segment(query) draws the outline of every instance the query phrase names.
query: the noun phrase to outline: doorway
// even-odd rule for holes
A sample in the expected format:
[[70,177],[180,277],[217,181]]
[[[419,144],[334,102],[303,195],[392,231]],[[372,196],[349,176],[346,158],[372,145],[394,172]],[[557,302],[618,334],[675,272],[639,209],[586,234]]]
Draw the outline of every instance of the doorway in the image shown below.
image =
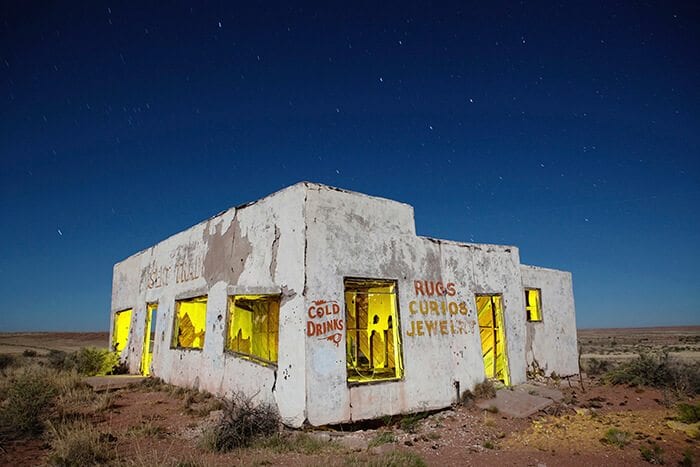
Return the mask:
[[154,346],[158,303],[149,303],[147,305],[144,338],[144,343],[142,352],[141,369],[141,373],[145,376],[149,376],[151,372],[151,366]]
[[476,301],[483,359],[486,377],[488,378],[500,380],[506,385],[510,384],[506,350],[506,345],[503,319],[502,296],[499,294],[490,294],[486,295],[476,295]]

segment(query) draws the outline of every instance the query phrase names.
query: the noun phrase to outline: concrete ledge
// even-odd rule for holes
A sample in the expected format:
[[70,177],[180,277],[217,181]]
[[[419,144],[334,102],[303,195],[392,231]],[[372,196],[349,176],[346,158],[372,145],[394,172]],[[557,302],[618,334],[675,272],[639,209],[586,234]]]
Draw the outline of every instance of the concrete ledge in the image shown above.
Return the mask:
[[132,384],[141,382],[148,377],[137,375],[110,375],[108,376],[98,376],[88,377],[84,379],[85,383],[92,387],[94,391],[98,392],[124,388]]
[[554,402],[552,399],[544,397],[529,394],[524,391],[506,389],[502,389],[497,391],[495,398],[478,402],[477,401],[476,406],[482,409],[487,410],[495,408],[502,414],[517,418],[525,418],[545,408]]

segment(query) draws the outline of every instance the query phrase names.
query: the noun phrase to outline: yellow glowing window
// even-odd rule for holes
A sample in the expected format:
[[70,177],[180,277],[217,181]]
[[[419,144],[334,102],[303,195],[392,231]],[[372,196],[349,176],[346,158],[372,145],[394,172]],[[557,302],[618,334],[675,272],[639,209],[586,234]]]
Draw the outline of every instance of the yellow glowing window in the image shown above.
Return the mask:
[[526,308],[527,316],[527,321],[535,322],[542,321],[541,300],[541,291],[538,289],[525,289]]
[[126,348],[128,340],[131,323],[132,309],[115,312],[114,319],[112,341],[112,347],[114,351],[120,352]]
[[359,279],[345,279],[346,344],[347,348],[347,382],[359,383],[402,378],[403,372],[395,281]]
[[228,328],[225,348],[245,357],[272,363],[276,363],[278,359],[278,343],[280,295],[240,295],[229,297]]
[[177,300],[175,304],[175,319],[173,333],[172,347],[179,348],[183,348],[202,349],[204,344],[206,321],[207,296],[183,300]]

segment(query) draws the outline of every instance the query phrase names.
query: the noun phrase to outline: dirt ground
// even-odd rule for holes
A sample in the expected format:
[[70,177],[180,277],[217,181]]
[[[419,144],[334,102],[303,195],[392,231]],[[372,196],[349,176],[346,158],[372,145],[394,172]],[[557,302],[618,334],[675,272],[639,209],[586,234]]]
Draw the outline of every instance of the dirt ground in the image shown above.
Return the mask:
[[[651,458],[672,466],[692,458],[696,464],[700,463],[700,451],[697,437],[668,425],[675,415],[674,403],[679,402],[669,392],[655,389],[605,385],[595,379],[583,378],[583,388],[578,380],[548,381],[564,393],[563,401],[524,419],[515,419],[470,405],[458,406],[431,414],[410,424],[399,416],[343,431],[338,428],[308,429],[303,436],[317,441],[311,448],[292,442],[286,447],[265,446],[245,449],[226,454],[211,453],[201,446],[202,432],[216,414],[218,400],[164,385],[140,385],[112,392],[108,409],[90,415],[91,422],[114,449],[116,465],[365,465],[404,465],[401,461],[389,463],[395,453],[411,453],[430,465],[647,465],[641,451],[656,452]],[[697,350],[700,327],[673,330],[579,330],[579,339],[586,359],[598,355],[635,355],[641,343],[653,351],[686,346]],[[49,447],[43,439],[6,444],[0,452],[0,465],[42,465],[48,459]],[[73,335],[64,343],[56,335],[39,339],[35,348],[76,345],[80,339]],[[622,448],[603,441],[612,428],[628,434]],[[29,335],[23,335],[22,345],[31,346]],[[96,336],[88,335],[83,345],[91,345]],[[300,432],[288,430],[285,435],[292,439]],[[684,402],[700,403],[697,397]],[[6,335],[0,335],[0,342],[6,343]]]
[[27,350],[34,350],[40,355],[46,354],[51,350],[58,350],[68,352],[78,350],[83,347],[88,347],[107,348],[109,340],[109,332],[69,333],[49,333],[45,332],[27,333],[17,333],[0,333],[0,354],[20,354]]

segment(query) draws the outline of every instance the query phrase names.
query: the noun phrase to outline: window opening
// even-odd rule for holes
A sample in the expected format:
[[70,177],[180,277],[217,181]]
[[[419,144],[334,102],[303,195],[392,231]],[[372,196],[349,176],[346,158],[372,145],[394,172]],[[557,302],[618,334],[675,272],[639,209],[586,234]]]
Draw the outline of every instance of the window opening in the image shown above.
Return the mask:
[[142,352],[141,373],[145,376],[149,376],[151,372],[151,365],[154,346],[158,303],[148,303],[146,309],[146,317],[144,339],[144,344]]
[[128,342],[132,313],[133,309],[126,309],[115,313],[114,318],[112,341],[112,348],[114,351],[121,352],[126,348]]
[[204,344],[206,321],[206,315],[207,297],[204,296],[195,298],[183,300],[177,300],[175,304],[175,320],[173,334],[172,347],[177,348],[181,348],[202,349]]
[[503,323],[503,318],[502,299],[501,295],[476,295],[476,301],[481,342],[482,346],[482,353],[486,377],[497,379],[503,381],[505,385],[510,385],[505,343],[506,345]]
[[357,383],[396,379],[403,377],[403,372],[397,303],[396,296],[396,282],[388,280],[356,279],[344,279],[345,291],[347,363],[347,374],[348,382]]
[[255,360],[261,360],[265,362],[276,363],[278,359],[278,344],[280,295],[238,295],[229,298],[228,329],[225,349]]
[[538,289],[525,289],[526,309],[527,317],[527,321],[533,322],[537,322],[542,321],[541,298],[541,291]]

